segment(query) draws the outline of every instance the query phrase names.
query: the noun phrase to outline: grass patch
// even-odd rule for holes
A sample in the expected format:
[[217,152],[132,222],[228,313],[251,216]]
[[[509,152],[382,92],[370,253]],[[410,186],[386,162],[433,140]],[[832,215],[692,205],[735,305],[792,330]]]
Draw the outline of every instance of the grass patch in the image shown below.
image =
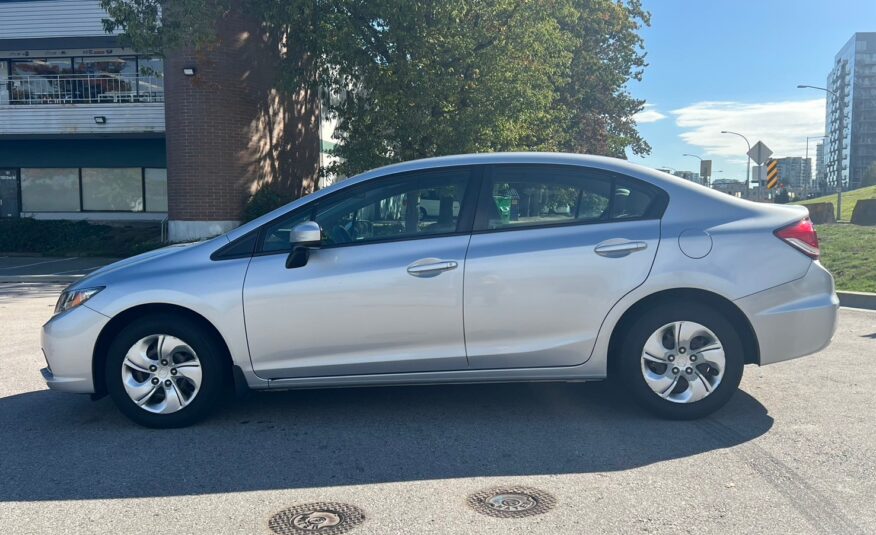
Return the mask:
[[84,221],[40,220],[29,218],[0,220],[0,252],[33,254],[51,256],[86,256],[127,257],[161,247],[158,225],[141,225],[123,226],[92,224]]
[[[869,186],[861,188],[843,193],[842,197],[843,201],[841,220],[846,221],[851,220],[852,214],[855,206],[858,200],[876,198],[876,186]],[[824,202],[832,202],[835,210],[836,206],[836,193],[824,196],[797,202],[791,204],[799,204],[803,205]]]
[[817,225],[817,230],[821,248],[821,261],[832,273],[835,277],[837,289],[851,291],[876,292],[876,227],[860,226],[848,224]]

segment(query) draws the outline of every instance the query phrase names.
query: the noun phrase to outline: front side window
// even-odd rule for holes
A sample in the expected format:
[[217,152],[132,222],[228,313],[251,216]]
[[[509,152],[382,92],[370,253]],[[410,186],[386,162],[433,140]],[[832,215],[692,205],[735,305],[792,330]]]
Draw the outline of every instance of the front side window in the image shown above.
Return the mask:
[[262,251],[266,252],[290,250],[292,245],[289,240],[290,230],[298,224],[313,219],[323,230],[323,244],[327,246],[362,243],[454,233],[458,230],[463,202],[469,183],[470,171],[464,168],[447,170],[408,174],[398,177],[382,179],[338,193],[325,200],[317,201],[315,205],[272,224],[265,229]]

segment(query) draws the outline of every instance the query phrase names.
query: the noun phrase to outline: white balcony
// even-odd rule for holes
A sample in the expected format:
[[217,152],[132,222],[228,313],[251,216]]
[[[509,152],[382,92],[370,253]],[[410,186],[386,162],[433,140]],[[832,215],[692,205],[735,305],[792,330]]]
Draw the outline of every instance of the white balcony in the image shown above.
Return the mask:
[[10,76],[0,81],[0,136],[95,134],[114,134],[161,133],[165,132],[164,115],[164,94],[162,80],[156,77],[111,75],[91,75]]

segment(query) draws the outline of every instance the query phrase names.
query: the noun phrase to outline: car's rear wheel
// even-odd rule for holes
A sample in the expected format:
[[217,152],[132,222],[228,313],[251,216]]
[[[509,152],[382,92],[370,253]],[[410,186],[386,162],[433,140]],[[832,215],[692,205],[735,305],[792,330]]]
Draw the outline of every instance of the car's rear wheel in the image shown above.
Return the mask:
[[639,315],[628,328],[621,343],[619,369],[622,378],[637,401],[647,409],[663,417],[673,419],[694,419],[710,414],[727,403],[738,387],[744,367],[744,356],[739,334],[731,321],[714,308],[698,303],[687,302],[660,305]]
[[211,335],[197,323],[184,316],[166,315],[144,317],[125,327],[112,342],[107,355],[105,373],[108,393],[122,412],[136,423],[149,427],[162,428],[183,427],[201,420],[217,405],[226,389],[226,363],[219,346]]

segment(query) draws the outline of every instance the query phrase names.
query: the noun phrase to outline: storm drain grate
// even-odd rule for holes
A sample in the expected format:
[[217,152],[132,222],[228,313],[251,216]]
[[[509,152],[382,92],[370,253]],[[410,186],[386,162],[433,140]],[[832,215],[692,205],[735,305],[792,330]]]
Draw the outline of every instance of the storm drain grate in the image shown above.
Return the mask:
[[516,486],[498,487],[484,490],[468,496],[467,504],[479,513],[499,518],[515,518],[531,516],[545,513],[551,510],[556,504],[555,497],[545,492],[531,487]]
[[303,534],[338,535],[352,530],[365,520],[364,513],[358,508],[348,504],[329,502],[318,502],[316,503],[304,504],[288,508],[277,513],[269,519],[268,527],[275,533],[279,535],[299,535]]

